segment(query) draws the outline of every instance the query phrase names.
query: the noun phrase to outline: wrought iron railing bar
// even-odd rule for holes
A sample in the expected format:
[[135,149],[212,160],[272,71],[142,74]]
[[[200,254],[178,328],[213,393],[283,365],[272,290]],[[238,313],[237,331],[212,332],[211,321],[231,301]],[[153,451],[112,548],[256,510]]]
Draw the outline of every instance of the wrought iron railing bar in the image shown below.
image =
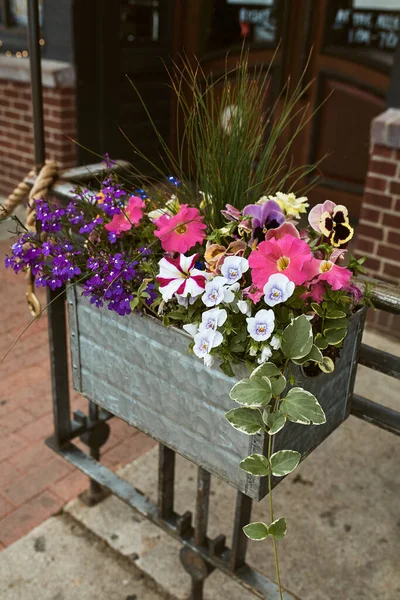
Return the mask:
[[368,290],[369,296],[376,308],[394,314],[400,314],[400,287],[384,282],[365,277],[354,278],[354,282],[363,291]]
[[379,350],[366,344],[362,344],[360,350],[359,363],[367,367],[375,370],[400,380],[400,357],[391,354],[385,351]]
[[232,547],[230,553],[230,568],[234,572],[245,564],[248,541],[248,539],[243,532],[243,527],[250,522],[251,518],[252,504],[252,499],[238,490],[237,495],[232,541]]
[[195,523],[194,522],[195,530],[194,538],[196,546],[200,546],[204,545],[207,538],[208,517],[209,511],[209,502],[211,478],[211,474],[202,467],[198,467],[197,489],[196,500]]
[[51,370],[52,396],[54,430],[54,434],[56,442],[59,447],[64,443],[70,439],[72,430],[70,416],[70,399],[68,381],[69,381],[68,372],[67,338],[66,327],[66,309],[64,296],[60,294],[60,289],[53,291],[48,289],[47,294],[48,331],[50,352]]
[[[90,400],[88,400],[89,422],[97,422],[99,419],[99,406]],[[93,501],[102,494],[102,488],[100,484],[96,481],[90,477],[90,485],[89,494],[93,500]],[[96,444],[89,444],[90,455],[94,460],[99,461],[100,459],[100,447]]]
[[174,495],[175,473],[175,452],[162,444],[159,444],[159,460],[158,483],[158,506],[160,518],[167,519],[171,517],[174,511]]
[[351,414],[369,423],[379,427],[389,432],[400,435],[400,413],[394,410],[357,395],[353,395],[351,403]]
[[[246,564],[234,573],[223,558],[213,555],[206,546],[196,546],[192,537],[181,537],[173,520],[164,520],[159,517],[158,507],[132,486],[106,467],[93,459],[74,444],[69,443],[62,447],[58,447],[53,438],[49,438],[46,442],[48,446],[84,473],[109,490],[132,508],[159,526],[173,537],[181,541],[184,546],[190,548],[212,566],[224,572],[234,580],[259,598],[266,600],[279,600],[279,594],[276,584]],[[283,596],[284,600],[299,600],[291,593],[285,592]]]
[[[88,182],[100,176],[107,175],[114,173],[121,173],[127,171],[131,168],[131,164],[127,161],[122,160],[118,160],[112,168],[107,168],[104,163],[95,163],[79,167],[74,167],[61,172],[58,182],[59,183],[53,184],[52,190],[54,194],[54,188],[66,184],[69,188],[70,191],[76,184]],[[32,177],[26,177],[24,182],[33,187],[36,178]]]

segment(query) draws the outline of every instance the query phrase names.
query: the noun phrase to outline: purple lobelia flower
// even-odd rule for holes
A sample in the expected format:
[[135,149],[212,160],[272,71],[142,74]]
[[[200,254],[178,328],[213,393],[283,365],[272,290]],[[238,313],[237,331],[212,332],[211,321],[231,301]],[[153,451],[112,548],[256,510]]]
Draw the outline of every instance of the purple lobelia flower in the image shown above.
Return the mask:
[[251,241],[260,241],[265,238],[265,234],[269,229],[273,229],[278,227],[284,223],[285,219],[284,215],[278,203],[272,200],[268,200],[265,204],[254,204],[246,206],[243,211],[243,215],[252,217],[252,234]]

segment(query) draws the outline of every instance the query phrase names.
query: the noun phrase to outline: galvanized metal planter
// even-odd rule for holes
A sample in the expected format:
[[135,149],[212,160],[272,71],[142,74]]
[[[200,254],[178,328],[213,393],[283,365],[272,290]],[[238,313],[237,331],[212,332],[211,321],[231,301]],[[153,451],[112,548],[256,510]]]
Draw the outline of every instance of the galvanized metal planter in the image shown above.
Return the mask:
[[[74,385],[76,390],[98,405],[143,431],[185,457],[226,481],[255,500],[261,500],[267,493],[267,481],[247,474],[238,467],[239,462],[250,453],[266,453],[267,435],[263,433],[249,437],[233,429],[224,417],[225,412],[236,405],[229,399],[229,392],[236,380],[227,376],[217,367],[209,369],[195,356],[188,354],[188,346],[191,338],[183,331],[166,327],[156,319],[134,313],[128,317],[121,317],[112,312],[95,308],[81,294],[78,287],[68,290],[69,321]],[[275,438],[274,452],[280,449],[293,449],[299,451],[304,458],[347,418],[349,411],[349,399],[352,393],[365,314],[361,309],[351,320],[348,334],[333,375],[322,374],[309,378],[298,371],[298,383],[316,395],[326,414],[327,423],[322,426],[287,425]]]

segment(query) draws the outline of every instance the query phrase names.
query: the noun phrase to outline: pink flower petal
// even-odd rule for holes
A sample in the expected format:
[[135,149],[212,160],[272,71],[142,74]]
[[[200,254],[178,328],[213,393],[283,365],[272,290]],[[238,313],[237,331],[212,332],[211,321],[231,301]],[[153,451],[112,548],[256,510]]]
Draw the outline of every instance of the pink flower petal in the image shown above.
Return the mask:
[[280,239],[286,235],[290,235],[296,238],[300,238],[299,232],[293,223],[286,222],[276,228],[268,230],[264,239],[268,240],[273,238],[276,239]]
[[319,233],[321,233],[320,226],[320,220],[323,213],[326,212],[332,213],[336,205],[335,203],[327,199],[324,203],[318,204],[311,209],[309,213],[308,220],[310,225],[313,229]]

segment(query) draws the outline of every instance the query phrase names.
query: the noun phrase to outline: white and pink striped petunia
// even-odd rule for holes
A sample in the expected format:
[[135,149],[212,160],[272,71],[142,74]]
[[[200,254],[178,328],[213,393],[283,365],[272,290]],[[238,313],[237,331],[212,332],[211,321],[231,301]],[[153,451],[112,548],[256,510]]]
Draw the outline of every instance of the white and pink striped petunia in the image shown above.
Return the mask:
[[169,301],[176,293],[181,297],[186,297],[190,294],[191,298],[196,297],[203,293],[206,282],[206,276],[205,272],[195,268],[198,255],[186,256],[181,254],[177,259],[166,257],[162,258],[159,262],[160,271],[157,277],[162,297],[165,302]]

